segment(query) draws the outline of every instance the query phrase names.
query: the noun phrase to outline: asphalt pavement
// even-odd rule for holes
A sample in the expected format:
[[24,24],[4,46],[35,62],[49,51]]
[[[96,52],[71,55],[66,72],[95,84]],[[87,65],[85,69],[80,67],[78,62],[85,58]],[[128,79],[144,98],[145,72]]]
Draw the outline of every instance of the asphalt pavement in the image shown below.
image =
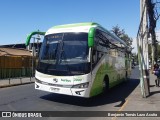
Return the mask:
[[[133,119],[137,120],[142,120],[146,119],[151,120],[156,120],[160,119],[160,117],[156,117],[156,114],[160,115],[160,102],[160,87],[156,87],[155,85],[155,81],[156,77],[151,73],[150,74],[150,94],[147,98],[143,98],[142,96],[140,83],[139,76],[139,69],[137,65],[132,71],[132,73],[128,82],[119,85],[110,90],[108,94],[101,96],[96,97],[86,102],[86,99],[83,99],[75,97],[68,96],[49,93],[42,91],[40,91],[34,90],[34,84],[28,84],[28,83],[33,83],[35,79],[33,78],[12,79],[8,80],[8,79],[4,80],[0,80],[0,111],[4,110],[7,111],[17,111],[15,110],[21,111],[25,110],[30,111],[48,111],[57,111],[55,110],[62,111],[97,111],[95,110],[102,111],[113,111],[116,113],[125,112],[132,116],[128,117],[127,118],[125,113],[125,117],[109,116],[105,118],[101,118],[101,119],[105,120],[128,120]],[[153,112],[152,116],[140,116],[142,111],[145,115],[148,111]],[[27,84],[29,85],[25,85],[22,87],[18,87],[18,86],[24,85],[22,84]],[[66,118],[64,119],[68,120],[71,118]],[[86,120],[91,119],[89,118],[85,118]],[[12,89],[12,85],[17,87],[13,87]],[[100,118],[94,118],[96,119],[100,119]],[[5,88],[10,87],[9,89]],[[59,118],[54,118],[57,119],[61,119]],[[135,114],[137,116],[133,116]]]

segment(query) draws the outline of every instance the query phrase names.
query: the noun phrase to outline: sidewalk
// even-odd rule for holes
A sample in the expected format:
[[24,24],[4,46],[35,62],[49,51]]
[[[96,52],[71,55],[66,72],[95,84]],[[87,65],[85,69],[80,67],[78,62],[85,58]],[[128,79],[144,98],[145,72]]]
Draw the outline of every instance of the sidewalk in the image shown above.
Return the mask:
[[143,98],[141,92],[141,88],[140,83],[128,97],[125,101],[125,102],[121,108],[120,107],[119,112],[128,111],[126,112],[133,111],[129,113],[133,114],[132,113],[134,114],[135,112],[136,116],[137,117],[113,117],[112,120],[129,120],[127,119],[142,120],[146,119],[149,120],[159,120],[160,118],[160,117],[155,117],[155,116],[153,117],[149,116],[151,117],[144,116],[146,117],[141,117],[137,116],[138,112],[142,112],[141,111],[145,113],[146,115],[147,113],[147,112],[151,111],[151,113],[155,113],[159,115],[160,115],[160,87],[156,87],[155,84],[155,79],[156,79],[155,75],[150,73],[150,94],[147,98]]
[[18,78],[4,79],[0,79],[0,88],[8,87],[13,86],[19,85],[26,84],[34,83],[35,79],[34,77],[30,77],[32,78],[28,77],[26,78]]
[[160,111],[160,87],[156,87],[155,84],[155,79],[156,79],[155,75],[150,73],[150,94],[147,98],[143,98],[141,92],[141,90],[140,83],[137,87],[130,95],[127,100],[128,100],[128,102],[123,111]]

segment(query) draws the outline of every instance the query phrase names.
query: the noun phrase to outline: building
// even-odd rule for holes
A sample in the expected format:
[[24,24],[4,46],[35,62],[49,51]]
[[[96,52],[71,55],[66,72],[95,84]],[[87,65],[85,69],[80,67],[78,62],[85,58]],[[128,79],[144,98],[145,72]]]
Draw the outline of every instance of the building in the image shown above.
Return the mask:
[[19,56],[23,55],[28,56],[32,56],[32,47],[34,46],[37,52],[38,50],[39,52],[42,43],[33,43],[35,44],[32,43],[28,44],[30,45],[26,47],[24,43],[20,44],[16,44],[2,45],[0,47],[0,56],[7,55],[7,56],[10,55],[21,55]]
[[[34,76],[35,67],[36,65],[36,61],[35,57],[32,57],[32,50],[30,49],[26,49],[26,48],[25,44],[20,44],[16,45],[4,45],[0,46],[0,79],[14,78],[21,77],[29,77]],[[40,44],[34,44],[35,47],[37,46]],[[30,44],[31,47],[33,44]]]
[[31,52],[25,49],[9,48],[2,48],[1,46],[0,51],[0,56],[32,56]]

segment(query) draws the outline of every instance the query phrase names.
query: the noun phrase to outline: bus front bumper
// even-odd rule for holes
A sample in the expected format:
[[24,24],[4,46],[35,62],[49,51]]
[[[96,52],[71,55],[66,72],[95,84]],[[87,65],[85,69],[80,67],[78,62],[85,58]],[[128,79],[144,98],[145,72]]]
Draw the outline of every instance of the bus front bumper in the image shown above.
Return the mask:
[[87,98],[91,97],[89,96],[90,90],[89,88],[71,88],[59,87],[47,85],[36,82],[35,83],[35,89],[49,92],[54,93],[67,95],[76,96]]

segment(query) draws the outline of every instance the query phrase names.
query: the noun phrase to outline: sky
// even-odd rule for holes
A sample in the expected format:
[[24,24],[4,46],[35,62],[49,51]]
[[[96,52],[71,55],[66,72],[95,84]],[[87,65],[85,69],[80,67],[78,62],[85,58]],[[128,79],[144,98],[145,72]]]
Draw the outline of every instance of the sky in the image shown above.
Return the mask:
[[0,0],[0,45],[12,44],[25,43],[28,34],[34,31],[38,30],[46,32],[50,28],[56,25],[69,24],[73,23],[88,22],[94,22],[98,23],[108,30],[111,30],[113,26],[117,25],[122,29],[124,29],[126,34],[130,37],[134,39],[133,42],[133,48],[136,44],[135,39],[137,35],[138,28],[140,21],[140,0]]

